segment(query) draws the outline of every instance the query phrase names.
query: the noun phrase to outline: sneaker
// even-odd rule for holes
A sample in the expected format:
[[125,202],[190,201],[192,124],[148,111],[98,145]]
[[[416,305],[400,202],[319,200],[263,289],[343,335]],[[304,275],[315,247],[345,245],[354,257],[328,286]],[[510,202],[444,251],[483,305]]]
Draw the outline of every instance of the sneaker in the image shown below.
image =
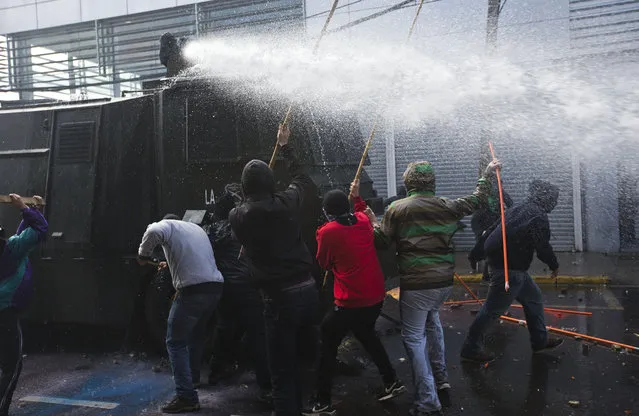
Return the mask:
[[535,349],[534,348],[534,353],[537,353],[549,351],[554,349],[558,347],[563,344],[564,340],[560,338],[549,338],[545,346],[541,348]]
[[398,396],[402,394],[406,391],[406,388],[400,380],[397,380],[392,383],[385,385],[382,393],[378,396],[378,401],[385,401],[393,398]]
[[451,407],[452,404],[450,394],[451,387],[449,383],[445,382],[438,385],[438,389],[437,391],[439,400],[442,406],[443,407],[447,407],[445,408]]
[[302,415],[307,416],[333,416],[337,413],[330,403],[323,403],[317,400],[310,409],[307,409],[302,412]]
[[177,396],[164,406],[160,409],[164,413],[169,413],[173,414],[178,413],[194,412],[200,410],[200,406],[199,401],[190,401],[178,396]]
[[495,360],[495,356],[494,355],[482,351],[472,354],[467,354],[462,352],[461,356],[461,360],[464,361],[479,363],[489,363]]

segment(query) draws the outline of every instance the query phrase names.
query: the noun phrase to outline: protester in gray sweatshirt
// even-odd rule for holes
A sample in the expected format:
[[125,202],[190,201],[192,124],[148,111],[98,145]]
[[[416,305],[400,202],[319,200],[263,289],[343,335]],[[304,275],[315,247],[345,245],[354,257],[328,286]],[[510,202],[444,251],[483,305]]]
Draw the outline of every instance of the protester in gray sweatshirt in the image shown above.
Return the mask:
[[169,267],[176,293],[169,315],[166,342],[177,394],[174,399],[161,409],[166,413],[178,413],[196,411],[200,408],[198,395],[194,387],[194,383],[199,383],[200,371],[207,322],[211,317],[222,294],[223,278],[217,267],[211,245],[205,232],[199,225],[179,220],[175,215],[167,215],[162,221],[149,225],[142,239],[138,255],[139,264],[146,264],[150,258],[155,247],[161,244],[167,262],[160,267]]

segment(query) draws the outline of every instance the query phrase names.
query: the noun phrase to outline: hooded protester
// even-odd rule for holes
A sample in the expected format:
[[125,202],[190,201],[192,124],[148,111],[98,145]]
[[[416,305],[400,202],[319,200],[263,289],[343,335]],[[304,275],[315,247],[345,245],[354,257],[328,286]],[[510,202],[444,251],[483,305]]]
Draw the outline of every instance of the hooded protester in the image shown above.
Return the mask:
[[[28,208],[20,196],[15,194],[10,194],[11,204],[22,212],[23,220],[20,232],[8,239],[0,238],[0,386],[0,416],[7,416],[10,405],[22,367],[22,333],[18,316],[18,311],[26,308],[31,285],[30,277],[31,273],[28,256],[46,236],[48,229],[48,223],[36,208]],[[41,201],[40,197],[34,196],[35,201]]]
[[[471,222],[471,227],[476,239],[476,246],[469,254],[469,260],[472,271],[477,273],[477,265],[480,260],[482,249],[478,246],[483,245],[482,236],[486,230],[500,220],[500,199],[498,185],[494,180],[491,188],[491,192],[488,198],[486,206],[478,210],[472,215]],[[504,207],[506,209],[510,208],[513,204],[512,199],[507,192],[503,191]],[[484,278],[487,278],[487,265],[484,265]]]
[[562,340],[557,338],[549,338],[545,324],[542,295],[539,288],[528,273],[535,251],[540,260],[549,266],[553,278],[557,277],[559,264],[550,243],[550,229],[548,215],[556,206],[559,194],[558,187],[548,182],[535,180],[530,185],[528,198],[522,203],[505,212],[506,235],[508,262],[509,283],[510,289],[506,291],[504,285],[505,281],[502,232],[501,223],[497,223],[488,233],[484,247],[490,271],[490,285],[486,300],[470,328],[462,350],[461,356],[463,360],[478,362],[488,362],[494,360],[494,356],[482,351],[481,339],[490,324],[507,311],[514,299],[523,305],[533,351],[538,352],[555,348],[562,344]]
[[218,308],[218,317],[215,333],[210,367],[209,384],[214,384],[233,373],[242,337],[246,333],[247,343],[255,370],[257,383],[261,390],[260,397],[271,402],[271,384],[266,345],[266,338],[263,311],[264,307],[259,291],[250,280],[249,264],[245,256],[240,256],[241,244],[232,234],[231,227],[228,218],[231,210],[241,203],[241,186],[237,184],[230,184],[225,187],[225,192],[215,203],[213,214],[215,222],[210,227],[209,236],[215,255],[217,265],[224,278],[224,292]]
[[385,349],[375,331],[375,324],[382,308],[385,295],[384,276],[375,250],[373,228],[368,217],[364,212],[367,206],[359,194],[359,180],[351,185],[351,193],[356,212],[351,213],[349,200],[346,194],[340,190],[329,191],[324,197],[323,210],[329,221],[317,230],[316,236],[318,245],[317,260],[322,268],[332,270],[335,277],[334,286],[334,307],[325,317],[321,325],[322,343],[317,384],[317,396],[311,409],[302,413],[306,415],[331,416],[337,414],[331,403],[332,378],[335,371],[338,348],[346,334],[351,332],[369,354],[380,372],[384,383],[384,388],[377,400],[386,401],[406,391],[405,387],[398,378]]
[[385,213],[381,225],[377,224],[375,217],[370,217],[375,225],[375,241],[382,247],[387,247],[395,241],[397,249],[397,259],[400,275],[400,309],[402,321],[402,335],[411,365],[416,393],[412,415],[441,415],[442,400],[446,404],[450,387],[446,366],[443,331],[439,317],[439,309],[452,290],[455,259],[452,237],[459,228],[459,220],[485,205],[490,191],[490,178],[498,166],[498,162],[491,162],[478,182],[476,190],[472,195],[454,200],[435,196],[435,175],[432,165],[428,162],[409,163],[403,177],[408,193],[407,198],[395,201]]
[[217,267],[212,249],[207,234],[199,225],[179,220],[177,216],[169,214],[163,220],[149,225],[142,239],[138,254],[138,262],[142,265],[147,264],[155,248],[160,244],[164,252],[176,292],[169,314],[166,341],[167,349],[172,369],[176,392],[175,398],[161,408],[164,413],[180,413],[200,410],[198,394],[193,385],[199,384],[202,357],[207,324],[214,312],[223,290],[223,278]]
[[242,172],[242,188],[246,201],[232,211],[229,217],[232,230],[244,248],[244,254],[249,261],[251,276],[260,289],[264,300],[268,350],[275,412],[275,416],[299,416],[302,410],[302,395],[299,370],[298,339],[316,326],[319,304],[319,296],[315,281],[311,274],[313,259],[302,238],[300,212],[304,196],[313,184],[311,178],[301,169],[288,142],[290,133],[288,126],[280,126],[278,133],[278,144],[281,153],[288,160],[292,183],[284,192],[275,192],[275,176],[266,163],[256,160],[249,161]]

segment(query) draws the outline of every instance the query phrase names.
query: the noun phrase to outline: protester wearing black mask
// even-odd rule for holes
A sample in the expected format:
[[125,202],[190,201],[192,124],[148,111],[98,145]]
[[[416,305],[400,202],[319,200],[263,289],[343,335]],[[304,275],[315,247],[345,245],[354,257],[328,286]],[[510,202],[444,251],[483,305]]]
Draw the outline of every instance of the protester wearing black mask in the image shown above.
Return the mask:
[[224,377],[232,375],[243,335],[246,335],[247,346],[255,370],[257,383],[260,388],[260,399],[271,402],[271,385],[266,346],[266,340],[262,299],[259,291],[250,280],[249,264],[245,256],[240,256],[241,243],[233,236],[228,218],[231,210],[241,203],[241,186],[237,184],[230,184],[225,187],[225,193],[216,201],[213,212],[215,221],[211,226],[208,234],[213,247],[217,265],[224,278],[224,290],[218,309],[218,319],[214,337],[213,352],[210,363],[209,384],[215,384]]
[[242,188],[246,201],[232,211],[229,218],[232,229],[244,248],[244,255],[248,258],[252,278],[260,288],[264,299],[268,349],[275,411],[275,416],[299,416],[302,409],[302,394],[299,373],[298,340],[302,334],[316,324],[319,301],[315,281],[310,274],[313,263],[311,254],[302,239],[300,213],[304,195],[312,185],[310,177],[302,171],[288,142],[290,133],[287,126],[280,126],[278,133],[280,152],[288,160],[292,183],[285,192],[275,192],[275,177],[266,163],[254,159],[245,166],[242,176]]

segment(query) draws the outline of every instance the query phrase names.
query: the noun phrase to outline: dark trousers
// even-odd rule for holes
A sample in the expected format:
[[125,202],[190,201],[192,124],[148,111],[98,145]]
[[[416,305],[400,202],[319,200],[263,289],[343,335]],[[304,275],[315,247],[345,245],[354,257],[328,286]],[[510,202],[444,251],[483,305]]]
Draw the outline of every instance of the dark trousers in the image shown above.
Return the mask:
[[0,416],[6,416],[17,384],[18,379],[22,369],[22,333],[17,313],[13,308],[9,308],[0,311],[0,369],[1,373],[0,378]]
[[263,291],[269,362],[270,364],[275,416],[300,416],[302,409],[302,393],[300,373],[301,362],[300,357],[301,339],[310,332],[317,331],[317,319],[319,304],[318,292],[314,281],[309,277],[309,284],[297,285],[289,289]]
[[359,308],[344,308],[336,306],[325,317],[321,326],[322,344],[317,386],[317,399],[323,403],[330,403],[331,398],[332,378],[335,370],[338,348],[345,336],[350,331],[369,354],[381,373],[384,383],[393,383],[396,379],[396,374],[385,349],[375,331],[375,323],[380,314],[383,302],[372,306]]
[[222,293],[223,283],[210,283],[191,286],[178,291],[169,313],[166,344],[173,375],[177,395],[189,401],[198,401],[198,396],[192,382],[199,380],[200,368],[202,359],[204,342],[208,322],[214,312]]
[[509,291],[505,292],[504,283],[505,279],[504,271],[491,271],[490,279],[490,285],[486,299],[469,330],[463,349],[463,354],[471,355],[481,350],[483,335],[491,324],[507,311],[514,300],[522,304],[533,349],[542,348],[547,344],[547,330],[546,330],[542,296],[539,288],[526,271],[509,270]]
[[224,292],[218,308],[218,320],[215,332],[212,357],[210,363],[212,373],[223,371],[225,367],[233,363],[239,358],[242,338],[245,334],[250,357],[256,373],[256,380],[260,388],[270,390],[271,384],[266,341],[266,334],[264,316],[264,306],[261,295],[258,291],[251,288],[246,283],[225,283]]

